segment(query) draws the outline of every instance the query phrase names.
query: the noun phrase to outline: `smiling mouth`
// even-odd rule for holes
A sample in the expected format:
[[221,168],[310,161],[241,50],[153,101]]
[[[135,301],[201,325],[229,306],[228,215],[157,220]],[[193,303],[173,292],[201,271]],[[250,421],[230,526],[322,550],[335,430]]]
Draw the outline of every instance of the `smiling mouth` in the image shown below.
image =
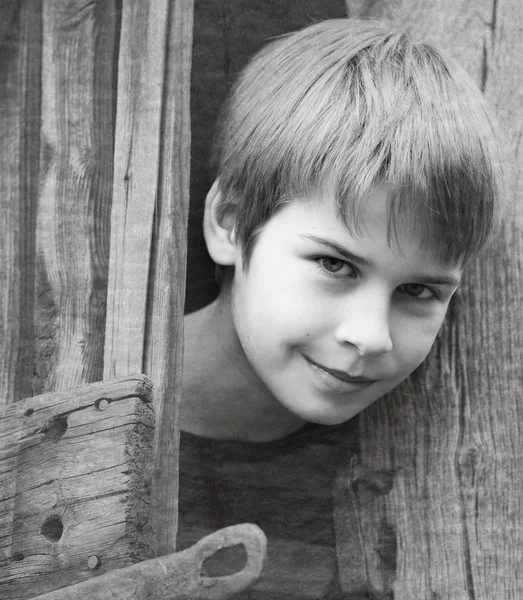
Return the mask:
[[320,375],[325,382],[334,384],[336,388],[344,389],[354,387],[362,387],[373,383],[378,380],[362,376],[352,376],[344,371],[330,368],[315,362],[307,358],[307,360],[314,371]]

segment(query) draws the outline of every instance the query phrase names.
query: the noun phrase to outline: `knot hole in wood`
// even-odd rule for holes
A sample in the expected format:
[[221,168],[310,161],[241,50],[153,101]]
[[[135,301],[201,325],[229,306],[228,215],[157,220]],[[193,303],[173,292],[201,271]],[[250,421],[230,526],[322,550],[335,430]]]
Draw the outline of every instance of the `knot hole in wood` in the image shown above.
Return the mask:
[[68,428],[67,417],[62,415],[53,419],[42,428],[38,433],[43,434],[46,440],[56,441],[60,439],[66,432]]
[[47,539],[53,542],[57,542],[62,537],[63,531],[63,524],[61,519],[58,515],[54,515],[47,518],[44,522],[42,526],[40,531],[43,536]]

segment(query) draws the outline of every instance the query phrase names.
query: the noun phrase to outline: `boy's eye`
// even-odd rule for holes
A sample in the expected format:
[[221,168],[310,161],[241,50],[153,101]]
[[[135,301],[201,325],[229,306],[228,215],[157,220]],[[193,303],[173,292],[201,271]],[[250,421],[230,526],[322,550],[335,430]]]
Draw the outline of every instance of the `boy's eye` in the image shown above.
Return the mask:
[[429,300],[433,299],[437,297],[435,293],[430,289],[423,284],[415,283],[409,283],[401,285],[397,288],[400,292],[408,295],[416,299],[421,300]]
[[329,274],[343,276],[356,277],[357,273],[354,267],[345,261],[329,256],[324,256],[316,258],[321,268],[328,272]]

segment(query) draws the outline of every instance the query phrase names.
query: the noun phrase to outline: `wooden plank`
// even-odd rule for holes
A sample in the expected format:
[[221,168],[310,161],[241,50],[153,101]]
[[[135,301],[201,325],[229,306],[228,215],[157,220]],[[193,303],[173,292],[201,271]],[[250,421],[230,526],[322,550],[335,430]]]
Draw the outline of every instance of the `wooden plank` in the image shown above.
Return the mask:
[[[110,382],[102,382],[27,399],[3,409],[0,420],[0,597],[5,600],[20,600],[76,583],[146,558],[150,552],[148,522],[154,417],[150,381],[142,376]],[[89,568],[90,557],[97,557],[95,568]]]
[[0,44],[7,47],[12,44],[13,40],[12,33],[13,35],[13,29],[17,29],[17,20],[18,4],[17,0],[3,0],[0,4]]
[[[523,121],[519,103],[523,90],[522,40],[523,12],[522,2],[486,3],[479,0],[459,3],[403,1],[360,4],[365,10],[353,10],[354,16],[380,16],[411,29],[417,37],[430,37],[451,51],[484,88],[502,124],[507,168],[506,191],[516,201],[494,246],[468,269],[462,290],[452,307],[445,326],[425,366],[398,390],[360,415],[361,455],[360,476],[347,481],[347,489],[355,494],[364,560],[360,573],[367,594],[387,598],[430,598],[436,600],[475,600],[523,598],[523,532],[520,525],[523,520],[523,475],[519,464],[523,449],[521,397],[523,389],[523,324],[520,317],[523,304],[523,224],[521,168]],[[349,2],[352,9],[359,3]]]
[[115,140],[113,209],[111,219],[111,246],[107,306],[104,366],[104,378],[112,378],[143,370],[148,287],[155,211],[158,194],[164,76],[166,61],[165,49],[169,22],[169,0],[131,0],[123,5],[119,53],[117,110]]
[[37,302],[36,319],[37,329],[36,392],[63,389],[102,378],[103,347],[109,247],[109,228],[112,191],[113,71],[113,57],[116,26],[114,1],[96,3],[85,0],[55,0],[43,3],[42,123],[41,128],[41,184],[37,220]]
[[38,187],[40,79],[41,57],[41,6],[38,1],[32,0],[16,7],[14,2],[3,3],[0,8],[0,77],[2,81],[0,88],[0,137],[3,141],[0,150],[0,259],[0,338],[3,342],[0,358],[0,407],[32,394],[32,365],[34,361],[34,244],[35,228],[34,219]]
[[189,189],[189,149],[190,145],[189,100],[193,2],[183,1],[140,2],[135,0],[124,5],[120,49],[112,226],[111,256],[105,348],[104,377],[120,376],[143,369],[154,379],[157,390],[155,394],[157,420],[155,444],[155,458],[151,520],[156,540],[155,555],[161,555],[174,551],[177,525],[178,447],[178,409],[181,381],[183,342],[183,311],[185,284],[186,235]]
[[[260,576],[266,551],[266,538],[260,528],[252,524],[240,524],[219,530],[201,540],[195,545],[181,552],[142,562],[129,567],[113,571],[82,583],[40,596],[33,600],[76,600],[83,597],[92,600],[224,600],[232,597],[246,588]],[[203,574],[204,563],[221,549],[240,544],[244,546],[246,557],[246,564],[241,571],[226,576],[210,577]]]
[[174,551],[176,547],[178,504],[179,407],[182,383],[183,351],[183,321],[185,290],[187,247],[187,226],[189,207],[190,148],[191,143],[189,98],[191,71],[193,17],[193,2],[188,0],[170,2],[166,54],[159,164],[159,177],[150,273],[144,358],[144,370],[155,383],[155,411],[157,416],[154,447],[155,465],[153,480],[151,522],[154,534],[154,556],[161,556]]

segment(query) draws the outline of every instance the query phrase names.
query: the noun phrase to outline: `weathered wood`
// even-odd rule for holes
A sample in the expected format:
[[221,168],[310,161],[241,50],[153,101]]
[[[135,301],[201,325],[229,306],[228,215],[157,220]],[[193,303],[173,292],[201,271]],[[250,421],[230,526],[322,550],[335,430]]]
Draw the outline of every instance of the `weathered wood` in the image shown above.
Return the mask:
[[[224,600],[245,589],[257,579],[261,572],[266,550],[266,537],[258,526],[250,524],[241,524],[222,529],[206,537],[190,548],[181,552],[153,559],[125,568],[114,571],[79,584],[40,596],[33,600],[77,600],[82,598],[95,600]],[[206,560],[219,550],[240,544],[244,546],[246,554],[246,565],[240,572],[220,577],[207,577],[202,572]]]
[[0,337],[2,344],[0,355],[0,407],[32,394],[32,364],[34,360],[34,239],[35,233],[34,216],[36,209],[39,151],[39,126],[41,47],[41,2],[32,0],[15,7],[15,2],[3,3],[0,7],[0,123],[0,173],[0,282]]
[[358,500],[353,484],[356,477],[357,465],[357,459],[354,454],[343,467],[338,468],[333,490],[334,504],[335,535],[338,565],[343,565],[338,574],[341,589],[355,600],[360,596],[364,599],[368,590],[367,579],[367,570],[365,562],[365,549],[362,538],[362,524],[359,512]]
[[104,364],[104,379],[116,377],[143,370],[150,260],[154,230],[154,219],[158,192],[165,65],[166,61],[166,42],[169,25],[169,0],[131,0],[123,4],[119,53],[117,110],[115,140],[113,209],[111,219],[111,240]]
[[111,382],[102,382],[23,400],[2,410],[0,418],[0,597],[4,600],[20,600],[72,584],[146,558],[150,555],[148,523],[154,418],[150,382],[142,376]]
[[103,346],[109,247],[109,230],[112,188],[113,72],[113,57],[116,26],[114,2],[90,2],[86,0],[54,0],[43,4],[42,113],[41,138],[41,182],[37,219],[37,298],[36,324],[37,352],[37,392],[63,389],[102,378]]
[[151,520],[156,540],[155,555],[162,555],[175,550],[177,518],[178,409],[181,380],[183,341],[183,310],[185,283],[186,239],[189,187],[189,98],[193,2],[183,1],[134,1],[124,4],[120,49],[117,117],[115,149],[114,201],[106,335],[104,377],[120,376],[143,369],[153,378],[157,387],[155,395],[157,420]]
[[169,4],[168,28],[164,77],[163,104],[159,164],[159,178],[152,249],[144,356],[144,370],[155,383],[155,405],[156,419],[154,452],[155,464],[153,479],[151,521],[154,543],[154,556],[161,556],[175,551],[178,513],[178,466],[179,444],[178,418],[182,379],[183,355],[183,314],[184,310],[187,246],[187,227],[189,203],[190,146],[191,142],[189,97],[191,73],[193,5],[191,0],[177,0]]
[[523,387],[523,322],[520,315],[523,304],[523,226],[521,161],[523,122],[521,103],[523,74],[522,53],[523,6],[521,2],[497,3],[478,0],[461,3],[405,0],[401,2],[349,2],[352,15],[386,17],[399,25],[409,27],[417,37],[427,37],[450,49],[484,89],[503,126],[507,173],[506,191],[516,201],[494,246],[468,269],[462,289],[451,310],[442,334],[424,367],[408,383],[360,415],[361,456],[360,475],[346,480],[347,492],[355,496],[360,538],[351,538],[364,557],[358,581],[365,581],[365,593],[381,597],[463,600],[513,599],[523,597],[523,503],[523,474],[520,467],[523,445],[521,398]]
[[0,44],[3,44],[12,37],[13,29],[16,29],[16,25],[18,16],[18,4],[17,0],[3,0],[0,4]]

